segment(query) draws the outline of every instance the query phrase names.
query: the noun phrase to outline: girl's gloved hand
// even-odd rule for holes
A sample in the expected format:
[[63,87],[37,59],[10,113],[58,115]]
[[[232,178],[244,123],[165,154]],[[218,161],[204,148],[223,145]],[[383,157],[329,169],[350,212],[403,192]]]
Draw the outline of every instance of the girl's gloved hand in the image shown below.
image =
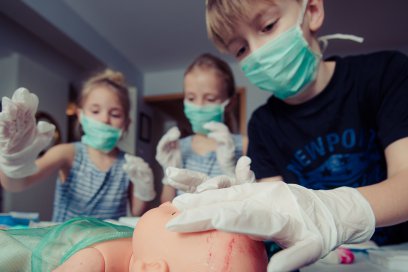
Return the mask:
[[[165,174],[167,167],[175,167],[180,168],[182,165],[182,161],[180,147],[179,143],[180,133],[179,129],[176,127],[172,127],[167,133],[163,135],[158,144],[156,150],[156,159],[162,167]],[[167,183],[165,176],[162,180],[164,184],[168,184]]]
[[232,136],[228,128],[225,124],[217,122],[208,122],[203,127],[208,130],[211,131],[208,135],[208,137],[213,139],[217,142],[217,147],[216,152],[217,160],[225,174],[230,176],[234,176],[234,171],[236,162],[235,159],[235,144]]
[[19,88],[14,93],[11,99],[4,97],[2,99],[2,111],[0,114],[0,168],[6,176],[17,179],[32,175],[37,171],[37,167],[35,161],[39,153],[49,145],[54,134],[55,126],[47,122],[41,121],[36,124],[35,114],[38,106],[38,97],[24,88]]
[[205,174],[186,169],[182,169],[171,167],[167,168],[166,173],[166,177],[168,184],[177,189],[190,193],[199,193],[204,191],[211,190],[228,187],[240,184],[247,183],[251,183],[255,181],[255,177],[253,172],[250,169],[251,160],[248,157],[244,156],[239,159],[235,168],[235,177],[228,176],[224,175],[211,178]]
[[291,271],[316,261],[343,243],[357,243],[369,240],[375,230],[375,220],[373,212],[369,204],[363,196],[354,188],[344,187],[331,190],[311,190],[300,186],[278,181],[274,182],[246,183],[223,189],[206,191],[198,194],[184,194],[174,198],[173,203],[182,213],[167,224],[168,230],[183,232],[194,232],[215,229],[231,232],[246,234],[257,240],[272,240],[285,249],[272,256],[267,271]]
[[127,173],[130,179],[134,186],[133,191],[133,195],[141,200],[146,201],[150,201],[155,198],[156,194],[154,187],[154,183],[153,174],[151,169],[147,163],[141,158],[136,156],[128,155],[130,154],[125,154],[125,158],[126,162],[123,166],[123,170]]

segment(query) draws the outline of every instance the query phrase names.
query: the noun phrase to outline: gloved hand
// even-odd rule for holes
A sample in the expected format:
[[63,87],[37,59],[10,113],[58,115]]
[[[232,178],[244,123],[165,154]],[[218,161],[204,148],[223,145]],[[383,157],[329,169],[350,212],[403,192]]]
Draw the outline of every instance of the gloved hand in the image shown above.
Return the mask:
[[251,183],[255,181],[254,173],[250,169],[251,161],[249,157],[243,156],[238,160],[235,170],[235,177],[232,177],[224,175],[211,178],[205,174],[186,169],[180,169],[172,167],[167,168],[166,173],[166,179],[168,180],[168,184],[175,188],[185,192],[192,193],[196,193],[215,189],[224,188],[240,184],[247,183]]
[[153,174],[151,169],[147,163],[141,158],[136,156],[128,155],[130,154],[125,154],[125,158],[126,162],[123,166],[123,170],[129,175],[130,179],[134,186],[133,191],[133,195],[140,199],[144,201],[150,201],[155,198],[156,194],[154,187],[154,183]]
[[2,111],[0,114],[0,168],[6,176],[17,179],[32,175],[37,171],[37,167],[35,161],[39,153],[50,144],[54,134],[55,126],[47,122],[41,121],[36,125],[35,115],[38,105],[38,97],[34,94],[23,88],[19,88],[14,93],[11,99],[4,97],[2,99]]
[[232,136],[228,128],[225,124],[217,122],[209,122],[205,124],[204,123],[203,127],[211,132],[207,136],[215,140],[217,144],[216,154],[218,163],[219,163],[221,168],[227,176],[228,175],[233,176],[236,162],[235,159],[235,144]]
[[[177,127],[172,127],[167,133],[163,135],[158,144],[156,150],[156,159],[162,167],[165,174],[167,167],[175,167],[180,168],[182,165],[182,161],[180,148],[179,144],[180,132]],[[164,185],[168,183],[165,176],[162,181]]]
[[343,243],[359,243],[367,240],[372,236],[375,226],[375,220],[373,212],[369,204],[363,196],[354,188],[343,187],[331,190],[312,190],[296,185],[288,185],[283,182],[261,182],[238,185],[228,188],[203,192],[199,194],[184,194],[174,198],[173,203],[182,213],[167,224],[168,230],[183,232],[192,232],[213,229],[246,234],[257,240],[272,240],[285,249],[277,253],[272,257],[268,266],[268,272],[275,271],[291,271],[311,263],[324,256]]

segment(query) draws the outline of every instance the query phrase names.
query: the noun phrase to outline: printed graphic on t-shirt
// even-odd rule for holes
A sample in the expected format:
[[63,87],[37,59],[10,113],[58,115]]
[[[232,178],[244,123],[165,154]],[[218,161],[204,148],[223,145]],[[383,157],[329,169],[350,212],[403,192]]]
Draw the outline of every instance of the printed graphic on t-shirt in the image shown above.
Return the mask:
[[374,130],[370,130],[368,134],[363,132],[358,133],[353,129],[349,128],[339,133],[329,133],[323,136],[318,137],[293,153],[293,157],[287,166],[287,170],[291,171],[297,178],[299,184],[306,187],[316,189],[329,189],[344,186],[357,187],[375,183],[385,178],[383,163],[383,155],[375,141],[376,137]]

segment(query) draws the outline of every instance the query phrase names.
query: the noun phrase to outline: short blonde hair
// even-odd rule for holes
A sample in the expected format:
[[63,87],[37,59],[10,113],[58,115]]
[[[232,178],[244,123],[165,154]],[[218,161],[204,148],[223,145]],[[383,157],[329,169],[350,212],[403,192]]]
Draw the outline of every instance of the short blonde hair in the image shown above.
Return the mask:
[[227,45],[226,43],[228,38],[232,36],[234,32],[236,22],[241,21],[247,18],[248,11],[251,7],[251,0],[206,0],[206,20],[207,32],[209,37],[218,49],[223,52],[227,52]]
[[[237,22],[248,19],[249,10],[251,10],[255,0],[206,0],[206,23],[208,36],[219,50],[224,53],[228,51],[227,43],[234,34]],[[267,3],[273,2],[276,0],[256,0],[259,1],[263,1]],[[299,2],[303,0],[295,0]]]
[[80,108],[82,108],[87,98],[94,88],[102,86],[107,87],[116,93],[123,110],[125,117],[125,129],[126,131],[130,123],[130,110],[131,106],[130,101],[128,87],[125,81],[124,75],[120,72],[110,69],[106,69],[102,71],[95,74],[83,82],[80,94],[78,98],[78,104]]

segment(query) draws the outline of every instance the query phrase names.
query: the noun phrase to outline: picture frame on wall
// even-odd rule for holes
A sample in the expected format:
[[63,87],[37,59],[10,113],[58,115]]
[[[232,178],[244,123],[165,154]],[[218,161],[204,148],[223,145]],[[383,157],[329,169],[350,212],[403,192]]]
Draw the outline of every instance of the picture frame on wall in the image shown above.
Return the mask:
[[151,139],[152,127],[152,121],[150,116],[142,112],[139,115],[139,139],[144,142],[149,143]]

